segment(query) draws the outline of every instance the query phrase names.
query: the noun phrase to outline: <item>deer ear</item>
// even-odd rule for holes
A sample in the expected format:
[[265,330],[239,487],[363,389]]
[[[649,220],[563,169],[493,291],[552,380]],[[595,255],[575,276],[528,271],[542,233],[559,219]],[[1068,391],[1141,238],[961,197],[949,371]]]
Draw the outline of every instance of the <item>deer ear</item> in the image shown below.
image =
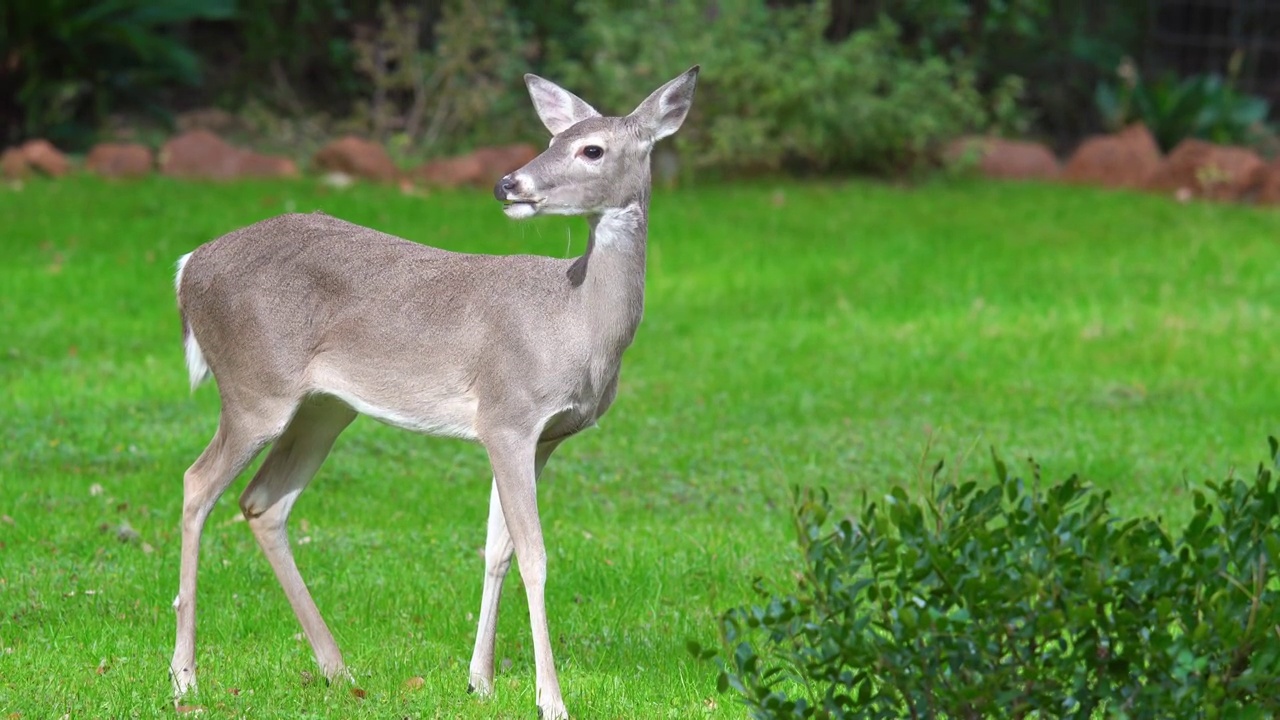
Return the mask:
[[691,107],[700,66],[695,65],[685,72],[657,89],[632,112],[631,116],[650,132],[654,142],[674,134],[683,123]]
[[582,99],[552,82],[533,74],[525,74],[525,81],[537,114],[543,123],[553,135],[557,135],[581,121],[593,117],[599,117],[600,113]]

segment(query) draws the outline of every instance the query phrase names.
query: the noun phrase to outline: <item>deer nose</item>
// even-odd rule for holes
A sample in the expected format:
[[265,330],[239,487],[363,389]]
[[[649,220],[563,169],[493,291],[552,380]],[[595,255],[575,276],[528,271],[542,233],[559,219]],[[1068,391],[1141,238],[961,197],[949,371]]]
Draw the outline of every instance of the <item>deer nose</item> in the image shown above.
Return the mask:
[[506,200],[509,196],[515,190],[517,185],[516,181],[509,176],[505,176],[497,181],[494,187],[494,195],[497,200]]

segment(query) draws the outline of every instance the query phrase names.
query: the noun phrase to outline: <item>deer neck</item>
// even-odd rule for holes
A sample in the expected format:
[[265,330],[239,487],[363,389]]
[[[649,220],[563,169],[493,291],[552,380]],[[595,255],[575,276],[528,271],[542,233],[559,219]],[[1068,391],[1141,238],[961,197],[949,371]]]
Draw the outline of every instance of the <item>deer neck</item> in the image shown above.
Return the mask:
[[570,280],[582,294],[583,305],[597,350],[605,358],[615,363],[630,344],[643,315],[645,282],[648,200],[647,193],[629,206],[589,217],[590,233],[586,253],[575,262],[570,271]]

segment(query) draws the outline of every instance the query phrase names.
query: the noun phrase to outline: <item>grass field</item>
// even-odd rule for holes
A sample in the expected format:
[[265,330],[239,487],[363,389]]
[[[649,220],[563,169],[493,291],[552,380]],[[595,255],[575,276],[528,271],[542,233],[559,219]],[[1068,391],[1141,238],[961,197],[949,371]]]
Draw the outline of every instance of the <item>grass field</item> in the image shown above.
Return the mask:
[[[862,490],[876,497],[895,482],[919,488],[922,457],[945,458],[952,473],[986,478],[990,445],[1011,461],[1033,456],[1053,479],[1075,472],[1114,492],[1119,510],[1186,517],[1186,486],[1263,460],[1266,434],[1280,432],[1280,212],[1170,202],[1160,198],[1046,186],[939,184],[911,190],[853,183],[720,187],[659,194],[653,199],[647,315],[624,367],[619,400],[599,429],[568,442],[550,464],[539,494],[549,553],[548,608],[565,701],[578,718],[742,717],[731,698],[715,695],[713,667],[687,656],[685,639],[713,640],[717,612],[749,599],[753,574],[785,581],[792,558],[788,505],[792,484],[825,485],[849,508]],[[203,241],[274,213],[316,209],[444,248],[499,253],[577,254],[586,240],[581,221],[509,222],[486,192],[410,197],[370,186],[330,192],[308,182],[222,186],[153,181],[123,186],[77,178],[0,192],[0,717],[147,718],[173,713],[168,700],[183,472],[212,435],[218,410],[213,386],[189,394],[171,283],[174,260]],[[235,505],[244,477],[224,497],[204,534],[197,655],[205,717],[530,718],[534,712],[533,662],[523,590],[512,572],[499,625],[497,697],[482,703],[464,693],[479,600],[489,477],[482,448],[454,441],[426,439],[362,419],[349,430],[292,516],[297,560],[366,697],[310,679],[315,667],[289,606]]]

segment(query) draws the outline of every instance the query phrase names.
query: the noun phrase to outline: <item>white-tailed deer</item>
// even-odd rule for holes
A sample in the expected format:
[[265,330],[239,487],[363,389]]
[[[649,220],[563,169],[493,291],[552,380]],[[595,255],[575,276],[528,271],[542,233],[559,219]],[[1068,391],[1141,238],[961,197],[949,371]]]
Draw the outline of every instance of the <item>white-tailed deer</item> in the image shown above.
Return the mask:
[[194,686],[197,567],[201,532],[216,500],[264,447],[272,448],[239,500],[243,514],[278,578],[327,679],[346,676],[343,658],[300,575],[290,549],[285,523],[291,509],[343,430],[361,413],[402,429],[479,441],[486,449],[493,469],[481,604],[469,686],[481,695],[493,692],[495,632],[500,591],[514,551],[527,594],[536,666],[536,697],[539,714],[553,719],[567,716],[554,666],[544,599],[546,557],[534,485],[549,456],[562,441],[597,422],[614,400],[622,355],[633,339],[643,311],[651,151],[655,143],[677,131],[690,109],[698,71],[696,66],[656,90],[626,117],[604,117],[579,97],[542,78],[525,76],[533,105],[553,137],[545,152],[497,182],[493,192],[510,218],[527,218],[541,214],[583,215],[591,232],[585,254],[575,259],[459,254],[425,246],[320,214],[290,214],[266,220],[208,242],[179,260],[176,284],[192,389],[212,374],[217,383],[222,407],[215,436],[185,475],[175,652],[170,669],[178,696]]

